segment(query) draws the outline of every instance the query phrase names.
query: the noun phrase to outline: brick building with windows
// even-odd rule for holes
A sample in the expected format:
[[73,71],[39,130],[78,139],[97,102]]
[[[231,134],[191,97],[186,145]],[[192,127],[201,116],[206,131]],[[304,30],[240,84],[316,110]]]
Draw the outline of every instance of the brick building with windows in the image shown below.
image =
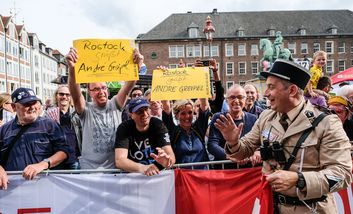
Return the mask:
[[[326,75],[332,75],[353,66],[353,12],[348,10],[324,10],[302,11],[275,11],[253,12],[219,12],[215,9],[210,13],[195,13],[189,12],[181,14],[172,14],[148,32],[137,37],[140,51],[145,57],[145,62],[150,72],[159,65],[165,65],[175,69],[181,59],[188,67],[198,58],[204,59],[215,58],[219,64],[219,73],[225,89],[236,83],[243,84],[248,81],[258,78],[261,69],[260,62],[262,55],[259,45],[260,38],[267,38],[274,42],[276,31],[281,31],[283,38],[283,46],[291,51],[294,59],[299,60],[306,58],[312,58],[314,51],[323,50],[329,54],[326,69]],[[203,31],[207,16],[210,16],[216,30],[211,46],[207,42]]]

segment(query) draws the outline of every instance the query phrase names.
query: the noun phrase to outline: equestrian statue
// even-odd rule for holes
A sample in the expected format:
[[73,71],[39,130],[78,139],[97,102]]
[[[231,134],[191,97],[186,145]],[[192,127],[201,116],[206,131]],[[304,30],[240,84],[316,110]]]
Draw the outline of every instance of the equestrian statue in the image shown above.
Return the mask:
[[266,38],[260,39],[260,48],[263,52],[263,56],[260,60],[260,64],[262,65],[264,71],[267,71],[272,65],[275,60],[278,59],[293,60],[290,50],[286,48],[283,48],[283,38],[281,35],[281,31],[277,31],[276,34],[276,38],[272,44],[270,40]]

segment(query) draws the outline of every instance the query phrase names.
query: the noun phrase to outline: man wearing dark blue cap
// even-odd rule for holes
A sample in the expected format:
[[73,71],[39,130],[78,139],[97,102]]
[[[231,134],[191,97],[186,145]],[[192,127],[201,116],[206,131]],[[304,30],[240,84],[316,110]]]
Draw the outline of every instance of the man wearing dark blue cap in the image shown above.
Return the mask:
[[41,102],[32,89],[26,88],[17,88],[12,94],[12,106],[17,115],[15,119],[7,123],[0,128],[0,188],[7,189],[8,180],[6,171],[16,171],[23,170],[23,177],[30,180],[34,178],[37,174],[46,169],[49,169],[58,165],[67,158],[69,147],[66,141],[65,134],[56,122],[48,118],[39,117]]
[[266,79],[267,88],[264,95],[270,100],[271,109],[263,112],[249,133],[239,139],[243,125],[236,126],[230,116],[223,116],[217,121],[216,126],[222,133],[226,140],[225,151],[231,157],[240,160],[251,156],[257,148],[260,148],[261,156],[263,160],[263,172],[268,183],[272,187],[275,213],[338,213],[332,193],[348,186],[352,179],[352,163],[350,153],[350,144],[337,115],[323,113],[309,102],[304,101],[303,91],[310,78],[308,71],[301,67],[291,62],[283,60],[276,60],[269,72],[260,72]]
[[162,169],[171,167],[175,162],[175,157],[171,146],[167,128],[164,125],[162,121],[151,116],[150,105],[146,99],[142,98],[135,98],[130,101],[129,106],[129,111],[131,115],[131,119],[124,122],[117,128],[115,147],[115,161],[117,168],[130,172],[139,172],[149,176],[151,176],[159,173]]

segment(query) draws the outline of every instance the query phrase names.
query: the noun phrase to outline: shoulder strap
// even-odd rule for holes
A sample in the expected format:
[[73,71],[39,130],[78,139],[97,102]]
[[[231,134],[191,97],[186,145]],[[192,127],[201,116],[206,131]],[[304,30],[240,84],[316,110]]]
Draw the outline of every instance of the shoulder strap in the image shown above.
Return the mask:
[[298,152],[301,147],[302,144],[319,123],[322,119],[323,119],[328,115],[325,113],[321,113],[318,117],[317,116],[313,122],[312,121],[312,126],[305,130],[299,139],[293,151],[285,165],[283,169],[284,170],[288,170],[292,164],[295,160]]
[[8,158],[11,151],[13,147],[22,134],[30,127],[30,125],[26,125],[21,128],[21,129],[13,139],[8,146],[7,150],[4,153],[1,158],[1,160],[0,165],[4,167],[4,169],[7,164]]
[[0,120],[3,120],[3,108],[1,108],[0,111]]

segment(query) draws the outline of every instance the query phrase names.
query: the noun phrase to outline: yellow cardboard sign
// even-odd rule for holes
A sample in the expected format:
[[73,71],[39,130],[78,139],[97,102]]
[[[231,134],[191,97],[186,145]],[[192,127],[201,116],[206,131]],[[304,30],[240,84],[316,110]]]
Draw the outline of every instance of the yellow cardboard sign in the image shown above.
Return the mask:
[[205,98],[211,98],[210,82],[209,67],[197,67],[193,68],[189,67],[187,68],[181,68],[165,70],[154,70],[152,78],[151,99],[152,101],[159,100],[175,100],[182,99]]
[[132,80],[138,80],[138,66],[133,61],[133,53],[135,46],[134,40],[122,39],[81,39],[73,41],[73,45],[78,50],[78,60],[75,66],[75,75],[77,83],[105,82],[110,81],[119,81],[123,80],[127,81]]

